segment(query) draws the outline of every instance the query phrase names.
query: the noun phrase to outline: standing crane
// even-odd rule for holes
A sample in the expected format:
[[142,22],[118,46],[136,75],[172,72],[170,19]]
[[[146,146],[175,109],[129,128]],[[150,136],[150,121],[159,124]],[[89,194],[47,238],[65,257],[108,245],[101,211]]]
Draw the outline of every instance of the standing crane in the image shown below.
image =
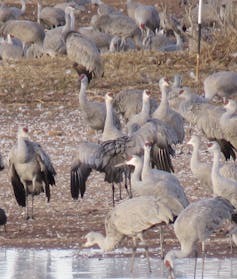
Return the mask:
[[103,173],[105,173],[105,182],[112,183],[113,199],[114,202],[114,183],[118,183],[123,181],[123,175],[125,171],[124,167],[116,167],[116,165],[125,161],[127,157],[133,154],[142,155],[143,153],[143,147],[146,141],[152,140],[153,144],[151,157],[154,165],[158,168],[168,171],[174,171],[171,158],[174,154],[174,151],[171,146],[171,141],[168,133],[166,129],[156,121],[149,121],[131,136],[125,136],[112,140],[105,141],[99,144],[87,142],[83,142],[79,144],[77,154],[76,154],[71,166],[71,194],[73,199],[78,199],[79,193],[83,196],[86,189],[86,182],[90,174],[93,169]]
[[[26,219],[34,218],[33,213],[33,204],[34,196],[44,192],[47,198],[48,203],[50,200],[50,186],[55,184],[55,178],[56,172],[47,153],[43,149],[39,144],[34,142],[29,139],[28,132],[28,128],[24,127],[25,128],[20,127],[18,131],[17,138],[17,143],[12,148],[9,154],[9,158],[10,174],[11,182],[17,203],[21,206],[26,208]],[[28,210],[28,197],[30,194],[32,198],[31,216],[29,215]]]

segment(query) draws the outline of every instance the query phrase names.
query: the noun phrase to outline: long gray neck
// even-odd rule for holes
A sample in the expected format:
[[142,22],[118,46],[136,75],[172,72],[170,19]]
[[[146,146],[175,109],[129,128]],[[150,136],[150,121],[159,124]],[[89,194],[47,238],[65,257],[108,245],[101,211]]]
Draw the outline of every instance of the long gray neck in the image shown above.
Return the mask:
[[40,25],[40,15],[42,8],[42,6],[40,2],[38,0],[37,5],[37,21]]
[[70,11],[70,31],[76,30],[75,29],[75,18],[74,11]]
[[112,128],[113,128],[114,125],[113,120],[113,113],[112,102],[111,104],[110,100],[107,100],[105,101],[106,105],[106,117],[105,121],[104,130],[106,130]]
[[142,104],[142,108],[141,112],[144,116],[145,115],[149,116],[150,112],[150,100],[148,99],[144,99]]
[[200,145],[201,144],[196,144],[193,146],[193,150],[190,162],[191,168],[192,170],[193,166],[195,169],[195,166],[199,163],[200,163],[199,149]]
[[26,7],[25,0],[21,0],[21,14],[24,14],[26,10]]
[[135,167],[134,171],[131,176],[131,182],[132,184],[137,182],[139,181],[140,183],[141,179],[141,173],[143,165],[142,161],[140,161]]
[[83,106],[87,104],[88,102],[87,98],[86,91],[88,85],[84,82],[82,80],[79,94],[79,102],[81,106]]
[[150,161],[150,150],[144,149],[144,158],[143,162],[142,175],[142,180],[144,179],[146,175],[148,175],[151,170]]
[[63,33],[67,33],[68,32],[72,30],[70,30],[71,26],[71,20],[70,15],[67,11],[65,14],[65,25],[63,27],[62,31]]

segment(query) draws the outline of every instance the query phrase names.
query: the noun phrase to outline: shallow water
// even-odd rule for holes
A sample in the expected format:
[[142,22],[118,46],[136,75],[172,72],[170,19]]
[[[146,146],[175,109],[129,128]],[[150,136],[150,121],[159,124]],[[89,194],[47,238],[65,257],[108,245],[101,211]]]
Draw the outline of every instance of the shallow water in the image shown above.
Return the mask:
[[[2,248],[0,251],[0,279],[23,279],[27,278],[32,279],[65,279],[88,278],[161,278],[167,278],[168,275],[162,261],[158,258],[151,258],[152,273],[148,273],[146,257],[136,257],[134,267],[134,272],[130,273],[130,258],[117,255],[113,257],[94,257],[94,250],[88,250],[81,252],[77,250],[59,250],[55,249],[49,250],[23,249],[6,249]],[[220,259],[210,258],[205,260],[204,278],[209,279],[226,279],[237,278],[237,258],[227,259]],[[175,270],[176,278],[193,278],[194,258],[179,260],[175,260]],[[198,259],[197,270],[197,278],[201,278],[201,259]]]

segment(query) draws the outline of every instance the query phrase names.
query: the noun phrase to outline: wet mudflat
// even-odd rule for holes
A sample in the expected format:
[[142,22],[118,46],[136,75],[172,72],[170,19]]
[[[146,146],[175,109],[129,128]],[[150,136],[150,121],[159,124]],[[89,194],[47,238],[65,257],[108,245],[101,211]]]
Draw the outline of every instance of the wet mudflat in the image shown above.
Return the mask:
[[[0,248],[0,279],[21,279],[25,278],[38,279],[57,279],[96,278],[158,278],[162,279],[168,277],[167,269],[165,268],[161,259],[157,257],[151,257],[152,274],[148,271],[146,258],[141,255],[135,259],[134,272],[130,273],[130,255],[126,255],[126,253],[121,256],[119,249],[116,255],[107,254],[101,257],[93,257],[100,251],[95,249],[80,250],[75,249],[28,249]],[[237,258],[226,258],[222,259],[212,258],[205,258],[204,275],[205,279],[225,279],[237,278]],[[175,261],[175,272],[176,278],[193,278],[194,262],[194,258],[189,258]],[[202,261],[199,257],[197,265],[197,278],[201,278]]]

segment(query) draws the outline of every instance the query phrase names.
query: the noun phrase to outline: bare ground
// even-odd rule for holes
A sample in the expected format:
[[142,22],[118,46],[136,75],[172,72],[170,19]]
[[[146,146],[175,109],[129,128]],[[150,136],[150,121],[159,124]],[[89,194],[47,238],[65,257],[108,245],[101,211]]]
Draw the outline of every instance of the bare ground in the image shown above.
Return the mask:
[[[18,125],[28,126],[33,140],[39,142],[50,155],[57,172],[56,186],[52,188],[51,202],[47,203],[43,194],[35,198],[34,209],[35,219],[26,221],[24,208],[19,207],[15,200],[9,178],[7,168],[0,173],[1,180],[0,207],[5,209],[8,217],[7,233],[0,232],[0,247],[9,247],[80,248],[84,241],[83,236],[92,229],[104,232],[104,219],[107,213],[112,207],[111,186],[103,182],[103,175],[93,172],[88,181],[85,195],[83,200],[73,201],[70,195],[70,167],[73,156],[77,150],[78,143],[83,139],[97,141],[96,136],[89,131],[84,122],[79,109],[77,77],[72,68],[72,62],[66,57],[49,58],[44,57],[38,60],[27,60],[16,62],[0,62],[0,126],[1,152],[6,162],[9,150],[15,142]],[[105,77],[92,83],[88,91],[89,97],[103,101],[104,94],[108,91],[117,92],[125,88],[148,88],[152,90],[153,97],[157,94],[159,78],[164,75],[171,77],[177,72],[183,74],[184,84],[191,86],[202,94],[202,81],[210,72],[223,69],[236,70],[236,58],[230,58],[229,53],[236,51],[236,38],[227,37],[226,42],[214,40],[210,48],[202,52],[200,68],[200,82],[197,84],[189,78],[189,71],[195,71],[196,56],[186,52],[178,54],[162,54],[154,52],[145,52],[110,54],[103,55],[105,66]],[[177,148],[177,154],[173,161],[175,172],[181,182],[190,201],[194,201],[202,197],[212,196],[210,192],[193,177],[189,168],[190,154],[186,145],[188,134],[183,144],[184,152],[179,154],[181,146]],[[209,256],[230,256],[229,242],[222,231],[212,237],[207,249]],[[171,226],[165,228],[166,250],[178,245]],[[148,231],[145,236],[152,247],[160,247],[156,231]],[[90,6],[91,13],[82,14],[80,18],[80,24],[86,24],[92,14],[96,11]],[[106,1],[110,3],[124,8],[124,1]],[[169,1],[171,10],[181,13],[177,6],[170,5],[175,1]],[[202,152],[203,160],[210,160],[209,154]],[[125,190],[123,190],[122,197],[127,198]],[[27,16],[34,18],[34,14],[30,12]],[[117,189],[115,196],[119,197]],[[29,5],[34,7],[31,1]],[[47,1],[51,3],[56,1]]]

